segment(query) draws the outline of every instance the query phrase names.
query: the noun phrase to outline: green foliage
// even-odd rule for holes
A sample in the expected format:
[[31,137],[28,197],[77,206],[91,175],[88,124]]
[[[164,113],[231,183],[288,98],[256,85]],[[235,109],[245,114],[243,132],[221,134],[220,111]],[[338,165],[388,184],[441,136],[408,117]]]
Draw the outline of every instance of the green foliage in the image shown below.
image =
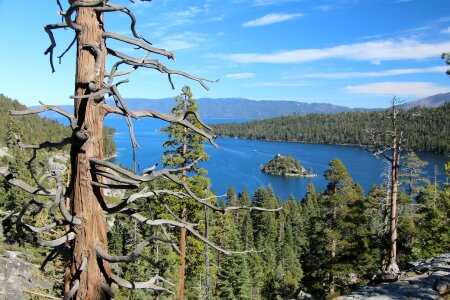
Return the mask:
[[[444,52],[441,54],[441,58],[444,59],[446,64],[449,65],[450,65],[450,52]],[[450,70],[449,68],[446,72],[446,74],[450,76]]]
[[406,191],[411,199],[420,191],[422,185],[429,184],[429,180],[422,176],[427,173],[424,171],[424,167],[428,165],[428,162],[421,160],[414,152],[410,152],[402,157],[401,165],[400,182],[406,184]]
[[[203,143],[206,139],[193,131],[177,124],[172,124],[168,127],[169,139],[162,145],[168,150],[166,150],[162,159],[165,166],[176,167],[174,166],[182,167],[186,166],[200,159],[200,161],[205,161],[209,158],[205,152]],[[177,104],[172,108],[172,113],[178,116],[184,116],[187,111],[196,112],[198,111],[198,107],[194,98],[192,98],[192,93],[189,85],[182,88],[182,93],[175,98]],[[195,118],[193,114],[189,114],[187,118],[188,121],[199,129],[203,129],[203,128],[199,121]],[[207,174],[206,170],[197,166],[196,166],[190,170],[197,174]]]
[[[243,123],[232,123],[214,125],[220,135],[225,136],[253,139],[261,139],[283,141],[301,141],[314,143],[329,144],[362,145],[369,146],[373,144],[371,137],[366,131],[366,129],[376,128],[383,132],[390,130],[389,110],[367,112],[359,111],[336,114],[309,114],[305,116],[292,115],[263,120],[259,120]],[[450,112],[450,102],[440,107],[432,108],[415,108],[398,115],[398,126],[407,138],[408,149],[444,153],[450,152]],[[384,146],[389,146],[390,142],[387,135],[383,141]]]
[[284,156],[277,154],[271,161],[261,167],[261,171],[265,173],[273,175],[294,176],[305,175],[306,171],[303,167],[299,161],[295,160],[292,156],[288,155],[289,156]]

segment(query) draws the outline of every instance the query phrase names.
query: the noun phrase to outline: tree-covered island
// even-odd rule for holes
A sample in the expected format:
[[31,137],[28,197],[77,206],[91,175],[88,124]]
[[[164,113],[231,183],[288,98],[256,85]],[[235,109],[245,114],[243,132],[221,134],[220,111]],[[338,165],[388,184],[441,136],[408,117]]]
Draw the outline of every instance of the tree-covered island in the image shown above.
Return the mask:
[[317,175],[313,174],[305,169],[300,162],[289,155],[288,156],[284,156],[278,153],[273,159],[266,164],[261,166],[261,171],[267,174],[281,176],[292,176],[309,177],[313,177]]

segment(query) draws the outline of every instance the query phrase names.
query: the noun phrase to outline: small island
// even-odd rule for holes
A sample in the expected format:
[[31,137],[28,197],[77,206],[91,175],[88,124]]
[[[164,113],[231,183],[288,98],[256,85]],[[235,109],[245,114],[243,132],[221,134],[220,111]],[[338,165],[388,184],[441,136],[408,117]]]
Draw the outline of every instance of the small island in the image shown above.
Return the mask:
[[286,156],[280,155],[282,154],[277,154],[271,161],[260,167],[261,171],[267,174],[281,176],[287,176],[310,177],[314,177],[317,175],[311,173],[306,170],[298,160],[296,160],[290,155]]

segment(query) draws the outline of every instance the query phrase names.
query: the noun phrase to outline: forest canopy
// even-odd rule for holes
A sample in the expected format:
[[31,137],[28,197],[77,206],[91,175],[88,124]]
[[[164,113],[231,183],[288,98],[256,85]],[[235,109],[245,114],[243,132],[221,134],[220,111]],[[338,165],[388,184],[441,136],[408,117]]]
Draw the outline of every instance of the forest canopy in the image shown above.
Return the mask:
[[[306,142],[324,144],[331,144],[365,146],[372,145],[372,136],[369,131],[375,128],[382,132],[388,130],[391,121],[388,111],[357,111],[337,114],[309,114],[305,116],[294,115],[262,120],[257,120],[244,123],[233,123],[213,124],[219,135],[232,137],[295,142]],[[431,151],[441,153],[450,153],[450,102],[440,107],[430,108],[416,108],[401,112],[398,117],[398,126],[407,138],[406,147],[411,150],[422,151]],[[389,141],[387,135],[383,142],[385,146],[389,146]]]

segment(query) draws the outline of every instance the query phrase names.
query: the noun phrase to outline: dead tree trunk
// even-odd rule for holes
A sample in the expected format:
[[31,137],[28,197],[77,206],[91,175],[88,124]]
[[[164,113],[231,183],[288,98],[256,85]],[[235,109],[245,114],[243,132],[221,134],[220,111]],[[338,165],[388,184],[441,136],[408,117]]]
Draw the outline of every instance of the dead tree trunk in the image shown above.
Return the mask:
[[397,227],[398,223],[397,210],[398,186],[399,182],[399,167],[401,147],[400,148],[402,135],[398,136],[397,131],[397,115],[398,111],[396,109],[395,102],[393,102],[392,109],[392,134],[391,132],[392,139],[392,143],[391,150],[392,148],[391,169],[391,197],[390,206],[391,210],[390,219],[390,249],[389,264],[386,271],[390,273],[398,273],[399,271],[397,260]]
[[[71,282],[73,287],[77,283],[79,287],[74,297],[76,299],[104,299],[108,298],[102,291],[101,284],[109,284],[110,270],[107,261],[98,261],[95,246],[99,245],[107,252],[108,246],[105,214],[99,202],[104,201],[102,191],[98,188],[93,188],[91,184],[90,158],[103,159],[103,115],[97,100],[92,98],[78,99],[74,101],[75,117],[77,118],[79,131],[74,133],[71,154],[72,178],[71,189],[72,211],[75,216],[83,221],[83,225],[75,230],[77,236],[74,242],[71,273]],[[83,28],[77,34],[77,47],[75,96],[81,96],[92,93],[89,86],[93,84],[99,89],[103,79],[104,65],[106,50],[102,36],[103,31],[103,16],[90,8],[78,6],[77,11],[76,23]],[[87,264],[84,272],[79,270],[83,259],[87,259]],[[101,53],[97,53],[95,49],[100,49]],[[96,2],[91,0],[86,2]]]
[[[186,268],[186,237],[187,233],[186,228],[181,228],[180,241],[181,262],[180,273],[180,283],[178,291],[177,296],[179,300],[182,300],[184,296],[185,274]],[[187,211],[185,207],[182,212],[181,218],[183,222],[187,222]]]

